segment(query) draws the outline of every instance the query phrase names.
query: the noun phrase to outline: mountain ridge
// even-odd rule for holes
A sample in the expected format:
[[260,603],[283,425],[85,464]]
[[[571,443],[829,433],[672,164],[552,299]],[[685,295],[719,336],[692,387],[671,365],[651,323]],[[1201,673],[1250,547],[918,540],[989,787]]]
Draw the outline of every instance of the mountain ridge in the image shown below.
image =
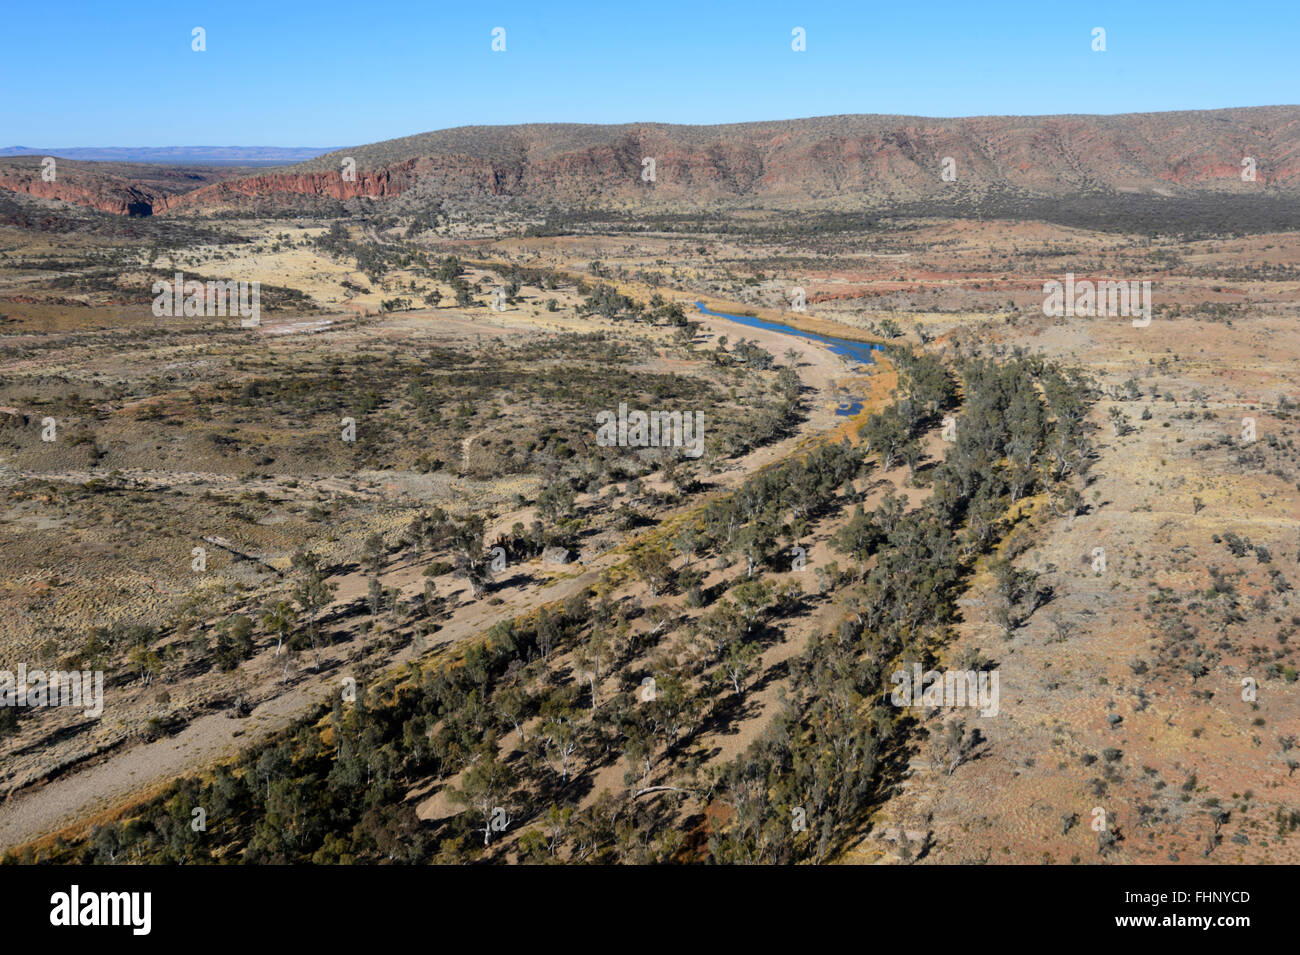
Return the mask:
[[[538,207],[699,210],[721,205],[878,212],[914,203],[938,202],[975,207],[995,196],[1043,200],[1136,196],[1176,199],[1210,195],[1300,197],[1300,106],[1260,106],[1197,111],[941,118],[878,114],[857,114],[704,126],[655,123],[462,126],[335,150],[295,163],[194,182],[192,189],[153,194],[127,179],[132,214],[281,213],[338,214],[340,203],[368,200],[390,203],[394,212],[413,213],[444,203],[513,203]],[[0,165],[0,187],[78,202],[74,187],[52,189]],[[97,208],[119,212],[123,204],[106,199]]]

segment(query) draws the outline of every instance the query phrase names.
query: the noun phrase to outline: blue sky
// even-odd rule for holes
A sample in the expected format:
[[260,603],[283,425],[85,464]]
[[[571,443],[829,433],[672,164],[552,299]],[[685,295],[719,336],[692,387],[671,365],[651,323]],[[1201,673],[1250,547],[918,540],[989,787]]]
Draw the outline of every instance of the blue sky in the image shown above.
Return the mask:
[[[954,116],[992,114],[1100,113],[1300,103],[1300,1],[1073,2],[1069,0],[991,3],[918,0],[912,2],[680,3],[669,0],[611,0],[602,3],[278,2],[168,2],[153,3],[32,3],[13,8],[0,43],[0,144],[46,147],[208,145],[347,146],[458,125],[530,122],[732,122],[858,112]],[[206,29],[207,52],[191,51],[191,29]],[[1093,27],[1106,28],[1106,53],[1091,51]],[[791,30],[806,29],[807,52],[791,51]],[[506,28],[506,52],[491,51],[491,30]]]

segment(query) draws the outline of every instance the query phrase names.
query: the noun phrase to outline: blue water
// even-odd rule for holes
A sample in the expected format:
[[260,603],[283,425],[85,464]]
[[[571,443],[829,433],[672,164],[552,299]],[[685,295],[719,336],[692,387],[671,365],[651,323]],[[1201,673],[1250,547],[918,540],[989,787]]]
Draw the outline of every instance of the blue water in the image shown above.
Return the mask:
[[701,302],[696,302],[696,307],[704,314],[729,320],[749,327],[766,329],[826,344],[832,352],[852,361],[868,364],[874,364],[873,351],[884,351],[884,345],[862,342],[826,336],[806,331],[783,324],[763,320],[755,317],[734,315],[712,311]]
[[849,417],[857,414],[863,409],[864,401],[857,399],[851,399],[841,403],[837,408],[835,412],[837,416]]

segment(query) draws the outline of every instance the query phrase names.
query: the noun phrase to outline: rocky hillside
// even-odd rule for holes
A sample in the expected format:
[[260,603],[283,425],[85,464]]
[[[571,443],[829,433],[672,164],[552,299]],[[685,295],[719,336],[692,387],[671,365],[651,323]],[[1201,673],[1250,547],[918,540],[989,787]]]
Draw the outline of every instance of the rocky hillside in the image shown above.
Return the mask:
[[225,179],[247,175],[248,168],[229,166],[182,166],[154,164],[103,163],[63,159],[55,155],[53,166],[48,175],[41,156],[23,156],[0,158],[0,189],[47,199],[59,200],[109,213],[127,216],[149,216],[166,210],[177,196]]
[[[1300,106],[1280,106],[1207,111],[1131,114],[1108,116],[982,117],[954,119],[865,115],[712,126],[633,124],[610,126],[550,124],[501,127],[462,127],[340,150],[291,166],[193,184],[191,189],[151,193],[140,183],[126,182],[117,202],[126,213],[144,208],[173,214],[234,210],[310,209],[355,198],[400,199],[402,209],[415,209],[431,203],[514,200],[544,207],[620,207],[650,204],[667,210],[705,208],[717,204],[791,208],[878,210],[934,201],[970,205],[992,198],[1037,200],[1132,195],[1148,197],[1250,196],[1300,197]],[[103,199],[68,187],[57,197],[107,208]],[[1254,181],[1242,181],[1243,159],[1253,159]],[[655,160],[653,182],[645,176],[647,158]],[[12,178],[0,176],[0,187],[15,189]]]

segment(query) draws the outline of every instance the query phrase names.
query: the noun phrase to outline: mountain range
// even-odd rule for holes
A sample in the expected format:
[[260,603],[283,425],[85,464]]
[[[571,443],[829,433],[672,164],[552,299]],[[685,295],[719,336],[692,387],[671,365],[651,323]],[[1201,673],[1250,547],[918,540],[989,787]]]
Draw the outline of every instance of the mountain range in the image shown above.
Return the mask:
[[[190,167],[180,178],[145,174],[138,167],[65,161],[55,182],[43,181],[38,156],[0,158],[0,187],[125,215],[332,213],[343,203],[372,199],[405,213],[445,203],[510,204],[541,209],[653,208],[674,212],[725,207],[885,211],[911,204],[941,202],[972,207],[991,202],[1073,201],[1121,196],[1173,199],[1245,196],[1300,200],[1300,106],[1270,106],[1214,110],[1111,115],[1005,116],[942,119],[909,116],[853,115],[709,126],[639,123],[616,125],[545,124],[461,127],[341,149],[271,168]],[[241,155],[245,163],[270,156],[269,148],[257,147]]]

